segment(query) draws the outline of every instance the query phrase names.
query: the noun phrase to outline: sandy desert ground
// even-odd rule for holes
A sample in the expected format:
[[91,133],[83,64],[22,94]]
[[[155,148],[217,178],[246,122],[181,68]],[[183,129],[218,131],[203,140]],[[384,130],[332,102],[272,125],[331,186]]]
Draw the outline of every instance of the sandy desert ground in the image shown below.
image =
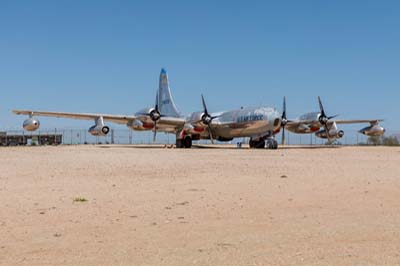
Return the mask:
[[[326,149],[290,148],[274,151],[225,148],[213,148],[184,150],[127,146],[62,146],[56,147],[0,148],[0,265],[190,265],[400,265],[400,148],[368,147],[350,147]],[[77,197],[88,201],[74,201]]]

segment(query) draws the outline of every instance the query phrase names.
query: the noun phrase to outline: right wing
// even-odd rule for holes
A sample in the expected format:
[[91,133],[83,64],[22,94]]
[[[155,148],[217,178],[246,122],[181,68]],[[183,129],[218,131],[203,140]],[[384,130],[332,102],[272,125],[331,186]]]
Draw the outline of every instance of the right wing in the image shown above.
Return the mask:
[[[329,123],[330,124],[335,122],[337,124],[350,124],[365,123],[369,123],[373,125],[378,123],[384,121],[383,119],[360,119],[356,120],[329,120],[328,124]],[[301,120],[295,121],[297,120],[291,120],[293,121],[288,121],[286,125],[291,126],[298,126],[302,125],[311,126],[322,126],[318,120]]]
[[382,119],[377,119],[373,120],[335,120],[333,121],[337,124],[346,124],[363,123],[369,123],[373,125],[378,124],[380,122],[385,121]]

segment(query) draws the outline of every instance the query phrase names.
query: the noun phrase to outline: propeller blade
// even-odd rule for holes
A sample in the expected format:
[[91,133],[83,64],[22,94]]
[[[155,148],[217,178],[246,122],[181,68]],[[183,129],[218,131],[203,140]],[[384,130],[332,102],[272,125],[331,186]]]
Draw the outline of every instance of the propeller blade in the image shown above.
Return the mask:
[[285,143],[285,127],[287,122],[286,111],[286,98],[284,95],[283,100],[283,106],[281,118],[282,135],[282,145],[286,144]]
[[282,116],[282,120],[284,119],[288,119],[286,117],[286,100],[284,95],[283,101],[283,105]]
[[209,115],[208,111],[203,94],[201,95],[202,99],[203,111],[205,116],[209,118],[209,120],[205,124],[207,125],[207,129],[210,137],[211,143],[214,144],[214,141],[212,131],[210,124],[211,124],[212,120],[219,117],[219,115],[217,116],[210,116],[210,113]]
[[210,125],[207,126],[207,127],[210,138],[212,144],[214,144],[214,140],[212,135],[212,131]]
[[153,138],[153,142],[157,141],[156,140],[157,130],[157,121],[155,121],[154,124],[153,131],[154,129]]
[[331,116],[328,117],[328,121],[329,120],[338,116],[340,115],[338,114]]
[[325,124],[324,127],[327,137],[329,145],[330,144],[332,144],[332,141],[329,133],[330,127],[329,129],[328,124]]
[[159,109],[158,111],[159,101],[159,94],[157,89],[155,104],[155,109],[158,113]]
[[201,95],[202,99],[203,109],[205,114],[208,115],[208,111],[206,105],[203,95]]
[[326,116],[323,105],[322,104],[322,100],[321,102],[320,96],[318,96],[318,100],[321,114],[321,116],[326,117]]

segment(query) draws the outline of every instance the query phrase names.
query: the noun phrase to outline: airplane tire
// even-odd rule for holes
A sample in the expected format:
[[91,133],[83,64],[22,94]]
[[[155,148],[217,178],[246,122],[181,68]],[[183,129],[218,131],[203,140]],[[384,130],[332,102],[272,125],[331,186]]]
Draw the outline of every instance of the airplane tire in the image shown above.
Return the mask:
[[249,146],[250,148],[254,148],[254,141],[252,140],[249,141]]
[[184,141],[184,147],[187,148],[191,148],[192,146],[192,138],[189,136],[187,136],[185,137],[183,143]]
[[262,139],[258,141],[252,140],[249,141],[249,147],[252,148],[264,148],[265,146],[265,141]]
[[185,142],[181,139],[176,139],[176,148],[184,148],[184,143],[182,142]]
[[278,143],[275,139],[273,142],[273,147],[271,148],[275,150],[278,149]]
[[255,148],[260,149],[266,148],[265,147],[265,141],[263,140],[259,140],[261,141],[256,142]]
[[268,140],[267,143],[266,148],[269,149],[274,149],[274,150],[278,148],[278,142],[275,140]]

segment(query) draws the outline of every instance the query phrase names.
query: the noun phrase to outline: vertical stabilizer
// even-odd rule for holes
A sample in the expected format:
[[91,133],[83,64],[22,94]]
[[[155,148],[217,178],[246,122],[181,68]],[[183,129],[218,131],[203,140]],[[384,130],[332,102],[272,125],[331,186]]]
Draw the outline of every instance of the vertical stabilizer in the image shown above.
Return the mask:
[[165,69],[161,69],[160,77],[159,82],[159,88],[157,94],[159,110],[162,115],[174,117],[178,117],[180,116],[174,103],[169,86],[168,77],[167,73]]

